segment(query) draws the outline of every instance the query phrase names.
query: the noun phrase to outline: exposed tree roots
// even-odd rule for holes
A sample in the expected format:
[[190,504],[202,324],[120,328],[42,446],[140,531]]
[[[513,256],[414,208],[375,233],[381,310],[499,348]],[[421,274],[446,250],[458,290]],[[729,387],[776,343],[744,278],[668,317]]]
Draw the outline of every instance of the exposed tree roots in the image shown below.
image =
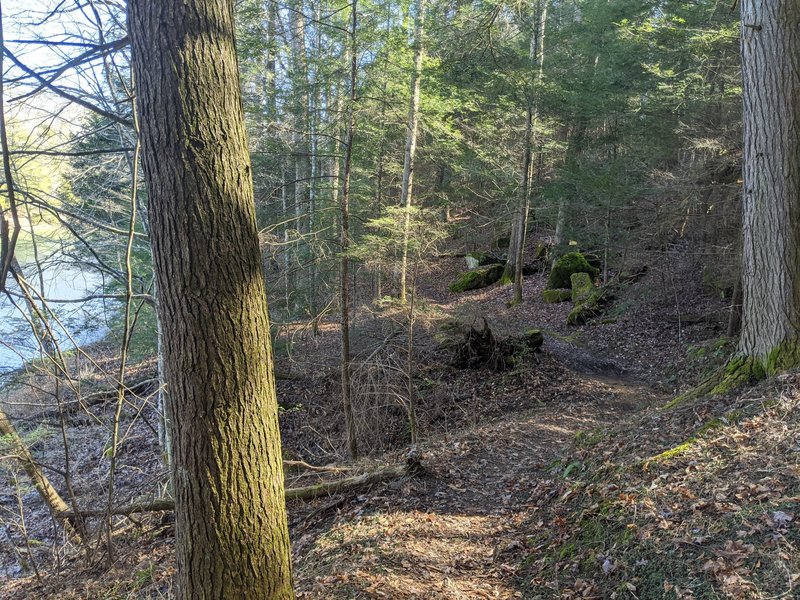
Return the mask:
[[743,386],[751,385],[763,379],[769,375],[773,375],[796,365],[790,365],[778,347],[765,361],[753,357],[741,356],[735,356],[729,360],[727,364],[715,371],[698,385],[678,396],[664,406],[663,410],[669,410],[692,400],[707,396],[723,395]]

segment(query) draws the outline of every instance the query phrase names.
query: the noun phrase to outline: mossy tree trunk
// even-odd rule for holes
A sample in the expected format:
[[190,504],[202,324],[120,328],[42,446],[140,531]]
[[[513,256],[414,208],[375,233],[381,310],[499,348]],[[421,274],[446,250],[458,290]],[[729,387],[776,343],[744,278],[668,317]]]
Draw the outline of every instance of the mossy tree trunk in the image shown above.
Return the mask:
[[800,28],[800,4],[794,0],[741,0],[744,128],[743,209],[743,259],[742,282],[743,293],[742,328],[738,352],[741,357],[730,366],[756,375],[773,373],[800,364],[798,337],[800,330]]
[[130,0],[128,22],[133,54],[144,172],[148,183],[152,250],[159,295],[158,308],[164,332],[164,353],[173,454],[173,480],[176,508],[177,598],[218,599],[293,598],[289,541],[283,489],[283,474],[265,288],[256,226],[251,170],[245,132],[234,35],[233,3],[225,0]]

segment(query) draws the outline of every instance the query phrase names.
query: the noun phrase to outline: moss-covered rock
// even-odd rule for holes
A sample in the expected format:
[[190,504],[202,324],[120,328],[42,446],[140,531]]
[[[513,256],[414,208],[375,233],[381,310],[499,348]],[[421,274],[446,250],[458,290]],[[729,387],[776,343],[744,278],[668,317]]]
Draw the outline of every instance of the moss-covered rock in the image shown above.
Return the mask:
[[593,267],[589,264],[581,253],[577,252],[573,252],[562,255],[555,263],[548,278],[548,289],[566,288],[571,287],[571,276],[575,273],[587,273],[592,279],[599,274],[599,270]]
[[603,313],[603,306],[609,301],[610,297],[606,288],[597,288],[592,285],[590,290],[577,300],[575,306],[568,316],[567,321],[567,325],[581,325]]
[[590,266],[598,270],[598,274],[602,269],[602,260],[599,255],[589,252],[591,253],[583,253],[584,257]]
[[540,329],[529,329],[525,334],[525,344],[529,349],[534,350],[539,350],[543,344],[544,340],[543,333]]
[[572,290],[568,289],[545,289],[542,293],[543,299],[545,303],[557,303],[571,300],[572,296]]
[[570,278],[572,291],[571,292],[571,300],[577,304],[584,301],[594,291],[594,285],[590,276],[588,273],[581,272],[579,273],[573,273]]
[[468,269],[473,269],[494,264],[505,264],[505,257],[489,252],[473,252],[466,255],[465,257]]
[[498,281],[502,276],[504,267],[500,264],[496,264],[468,271],[462,274],[453,281],[449,287],[450,291],[455,293],[487,287]]
[[574,307],[567,317],[567,324],[573,326],[582,325],[599,314],[600,312],[599,308],[593,304],[583,303]]

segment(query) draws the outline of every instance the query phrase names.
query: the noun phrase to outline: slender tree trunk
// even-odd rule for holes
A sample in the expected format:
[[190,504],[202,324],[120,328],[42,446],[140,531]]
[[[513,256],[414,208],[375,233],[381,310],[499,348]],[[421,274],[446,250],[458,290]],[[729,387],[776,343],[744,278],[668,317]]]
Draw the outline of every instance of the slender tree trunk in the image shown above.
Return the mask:
[[553,257],[553,262],[558,259],[558,251],[565,243],[566,215],[567,211],[566,200],[563,196],[559,198],[557,215],[556,220],[556,225],[553,243],[554,247],[557,251]]
[[400,204],[406,208],[404,220],[402,259],[400,277],[400,302],[405,303],[407,299],[407,289],[408,251],[410,220],[410,212],[413,202],[413,190],[414,164],[416,152],[419,123],[419,111],[422,63],[424,55],[424,43],[423,39],[425,0],[417,0],[417,7],[414,30],[414,59],[411,83],[411,96],[409,109],[403,173]]
[[350,297],[349,258],[347,254],[350,245],[349,214],[350,186],[352,155],[355,127],[355,109],[358,61],[356,37],[357,27],[357,0],[354,0],[351,9],[351,35],[350,61],[349,98],[346,134],[343,183],[341,198],[341,266],[340,270],[341,314],[341,380],[343,409],[345,420],[348,453],[352,459],[358,456],[356,432],[351,399],[351,362],[350,339]]
[[292,311],[292,295],[296,288],[294,280],[295,271],[292,262],[292,254],[290,250],[291,230],[289,224],[290,209],[288,195],[289,194],[286,175],[287,170],[283,159],[279,163],[281,182],[281,205],[284,222],[283,227],[283,244],[282,248],[283,266],[284,294],[284,308],[288,316]]
[[[510,305],[519,304],[522,300],[524,253],[530,208],[530,201],[532,192],[536,127],[538,122],[538,111],[533,90],[531,90],[526,111],[525,142],[524,147],[523,164],[520,175],[520,196],[515,221],[513,225],[508,257],[502,280],[509,283],[513,275],[514,295]],[[530,45],[529,58],[531,66],[538,65],[538,71],[533,88],[540,87],[543,77],[544,51],[544,39],[547,16],[547,3],[543,0],[536,0],[534,7],[534,22]]]
[[[320,87],[319,67],[318,60],[313,69],[313,78],[309,76],[311,88],[309,96],[309,159],[308,164],[310,171],[308,225],[309,239],[308,243],[309,253],[309,310],[312,320],[312,330],[314,335],[318,336],[318,260],[315,228],[317,217],[317,203],[322,166],[319,157],[319,140],[318,135],[320,124],[321,98]],[[314,51],[318,57],[322,55],[321,13],[321,5],[317,2],[315,9],[316,30]]]
[[742,330],[738,351],[745,361],[762,368],[767,374],[795,366],[800,363],[800,345],[797,340],[800,329],[800,27],[800,4],[795,0],[740,0],[742,25],[741,49],[742,53],[744,126],[743,211],[743,267],[742,276],[743,298]]
[[295,222],[298,235],[296,248],[298,271],[295,281],[296,287],[294,313],[302,307],[303,272],[301,267],[305,264],[308,251],[308,242],[303,235],[309,233],[309,222],[306,214],[309,210],[310,136],[308,131],[309,123],[309,91],[308,68],[306,57],[305,24],[303,14],[304,0],[295,0],[290,10],[292,81],[294,102],[293,111],[294,115],[293,146],[292,150],[294,159],[294,202]]
[[236,599],[293,598],[290,549],[283,491],[283,474],[266,297],[257,232],[252,179],[241,98],[234,36],[233,3],[223,0],[130,0],[128,19],[140,117],[143,165],[148,185],[152,249],[159,294],[158,308],[164,331],[164,351],[173,452],[178,598]]
[[[267,0],[267,46],[265,60],[265,69],[264,88],[266,99],[266,106],[267,116],[269,120],[274,121],[277,117],[276,71],[277,51],[277,41],[276,26],[278,19],[278,15],[277,0]],[[273,126],[273,122],[268,125]]]
[[[0,52],[0,149],[2,150],[3,170],[9,204],[8,209],[0,203],[0,291],[5,291],[8,275],[11,269],[18,237],[21,231],[21,226],[18,212],[6,124],[5,105],[5,85],[3,65],[4,54]],[[2,11],[0,6],[0,44],[5,50]],[[10,222],[7,218],[7,212],[10,217]]]
[[28,282],[24,275],[22,267],[15,256],[11,256],[10,267],[9,272],[23,292],[23,296],[32,330],[44,353],[51,356],[55,354],[56,341],[51,334],[51,330],[46,321],[48,312],[37,305],[31,293],[34,289]]
[[416,406],[416,391],[413,378],[414,372],[414,340],[415,310],[416,289],[415,287],[418,268],[418,261],[417,259],[412,279],[411,299],[408,310],[408,323],[407,360],[406,368],[407,372],[407,410],[409,422],[410,442],[414,446],[418,440],[418,428]]
[[[386,113],[386,101],[388,84],[389,62],[390,55],[388,51],[384,55],[381,84],[381,96],[380,109],[378,121],[380,133],[375,177],[375,209],[382,212],[384,203],[383,194],[386,154],[386,137],[385,133],[387,128]],[[376,289],[375,300],[379,302],[383,295],[382,290],[382,272],[379,267],[376,274]],[[387,3],[386,12],[385,31],[390,32],[392,25],[392,10],[391,3]]]

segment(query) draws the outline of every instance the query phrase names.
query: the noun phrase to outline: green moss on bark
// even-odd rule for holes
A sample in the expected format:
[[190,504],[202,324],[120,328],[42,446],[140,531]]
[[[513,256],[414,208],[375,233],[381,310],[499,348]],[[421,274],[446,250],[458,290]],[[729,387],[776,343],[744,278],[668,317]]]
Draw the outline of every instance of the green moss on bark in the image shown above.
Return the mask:
[[710,395],[722,395],[742,386],[754,383],[764,378],[767,374],[764,365],[761,361],[751,357],[743,357],[739,356],[731,359],[724,369],[723,373],[719,381],[710,391]]
[[800,366],[800,342],[792,340],[779,345],[770,352],[766,359],[761,360],[753,357],[741,356],[735,356],[728,362],[726,366],[716,371],[702,382],[690,390],[678,396],[663,407],[664,410],[669,410],[687,402],[705,396],[723,395],[744,386],[753,384],[769,376],[775,375],[787,370]]
[[764,364],[765,375],[774,375],[800,366],[800,341],[796,340],[788,340],[774,348],[768,356]]

